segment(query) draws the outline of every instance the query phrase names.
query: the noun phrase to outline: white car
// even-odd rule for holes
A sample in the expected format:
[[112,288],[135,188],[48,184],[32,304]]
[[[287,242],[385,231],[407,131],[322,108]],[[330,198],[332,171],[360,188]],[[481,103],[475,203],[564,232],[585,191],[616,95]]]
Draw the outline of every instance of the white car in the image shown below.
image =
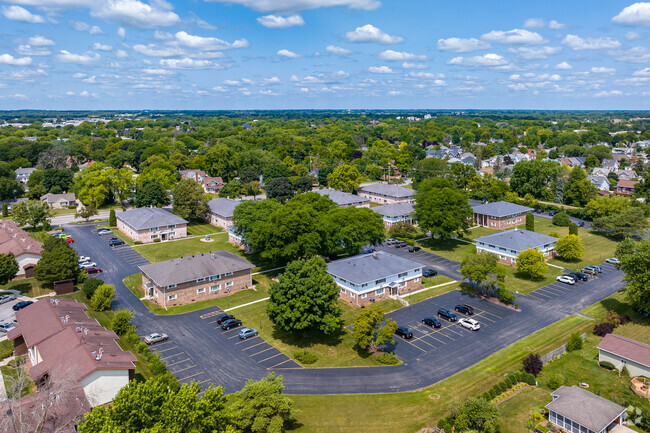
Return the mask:
[[613,264],[615,265],[620,264],[620,260],[616,258],[609,258],[605,260],[608,263]]
[[477,331],[480,329],[480,325],[475,319],[469,318],[463,318],[458,321],[458,322],[461,326],[471,330],[473,331]]
[[575,283],[575,279],[567,275],[562,275],[560,276],[556,277],[557,281],[567,284],[574,285]]
[[16,324],[12,323],[13,322],[10,322],[6,323],[0,324],[0,332],[4,332],[5,333],[11,330],[12,329],[16,328]]
[[4,295],[0,296],[0,304],[3,304],[16,299],[15,295],[13,294],[7,294],[9,295]]
[[153,333],[144,337],[144,342],[148,345],[158,342],[162,341],[166,341],[168,338],[167,334],[161,333]]
[[82,269],[88,268],[95,267],[98,265],[94,262],[86,261],[88,262],[80,263],[79,266]]
[[97,234],[99,235],[103,235],[112,234],[112,231],[110,229],[102,228],[100,229],[98,229]]
[[78,263],[81,264],[87,262],[88,262],[92,259],[90,257],[86,256],[80,256],[78,259]]

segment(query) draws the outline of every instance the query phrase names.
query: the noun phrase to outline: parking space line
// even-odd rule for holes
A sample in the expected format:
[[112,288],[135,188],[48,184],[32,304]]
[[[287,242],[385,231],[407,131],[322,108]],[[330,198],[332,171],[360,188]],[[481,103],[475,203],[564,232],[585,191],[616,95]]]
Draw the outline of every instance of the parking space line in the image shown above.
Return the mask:
[[554,297],[559,296],[557,293],[547,290],[547,288],[541,288],[536,290],[542,294],[542,295],[547,296],[550,298]]
[[480,317],[485,320],[487,320],[493,323],[496,323],[496,321],[487,317],[482,314],[484,313],[478,313],[473,316]]
[[181,381],[184,381],[191,378],[199,375],[205,373],[202,371],[200,372],[195,374],[184,378],[182,379],[178,379],[179,383]]
[[504,318],[496,314],[489,312],[490,311],[480,309],[481,312],[488,314],[495,317],[499,319],[503,319]]
[[221,310],[215,310],[217,311],[212,311],[212,312],[201,315],[200,318],[203,319],[209,318],[221,313]]
[[[434,339],[442,344],[446,344],[447,343],[441,340],[440,340],[433,335],[436,332],[432,332],[428,334],[424,337],[429,337]],[[424,338],[423,336],[422,338]]]
[[420,337],[419,337],[412,340],[413,341],[420,341],[432,347],[433,348],[438,348],[432,344],[427,342],[423,340],[427,335],[425,335]]
[[546,299],[537,296],[532,292],[525,295],[523,296],[529,296],[533,298],[541,301],[545,301]]
[[187,358],[182,360],[171,364],[168,364],[167,367],[170,367],[190,360],[190,358]]
[[198,382],[198,384],[201,384],[212,381],[212,380],[213,379],[209,378],[207,379],[206,379],[202,381]]
[[565,293],[565,291],[560,289],[556,287],[550,286],[549,286],[542,288],[548,291],[557,295],[560,295]]
[[171,354],[173,355],[169,355],[162,357],[161,355],[160,359],[162,360],[167,359],[171,357],[183,354],[185,354],[185,352],[184,351],[180,351],[182,352]]
[[273,346],[269,346],[268,348],[255,353],[248,356],[251,357],[256,356],[256,355],[272,349],[274,349],[274,347]]
[[540,292],[540,289],[538,289],[533,292],[531,292],[531,294],[534,293],[538,296],[545,298],[544,300],[550,299],[550,296],[546,294]]
[[446,329],[456,334],[457,335],[461,336],[464,334],[461,334],[454,329],[453,330],[451,325],[445,328],[442,329]]
[[255,339],[260,337],[257,336],[253,336],[255,337],[249,337],[251,338],[244,339],[241,341],[237,343],[234,343],[237,345],[242,344],[248,341],[254,340]]
[[424,353],[428,353],[427,351],[423,349],[411,342],[407,340],[403,340],[403,341],[424,352]]
[[261,342],[251,346],[247,346],[247,347],[241,350],[245,351],[252,348],[266,343],[265,341],[261,341]]
[[158,347],[164,346],[164,345],[172,343],[171,341],[162,341],[164,342],[157,343],[154,347],[154,349]]
[[277,353],[279,354],[273,355],[265,359],[258,361],[258,364],[264,362],[268,360],[276,357],[281,355],[285,355],[281,352]]
[[179,348],[177,346],[174,346],[160,350],[151,350],[152,352],[161,353],[170,350]]
[[[233,331],[237,331],[239,327],[236,327],[231,329],[223,331],[222,330],[222,334],[225,334]],[[219,329],[221,329],[221,327],[216,328]]]
[[196,365],[192,365],[192,366],[184,368],[184,369],[179,370],[175,372],[171,372],[174,374],[181,373],[179,372],[185,371],[192,368],[196,367]]
[[267,369],[271,369],[283,364],[284,364],[293,360],[289,358],[287,358],[287,360],[281,362],[273,366],[267,368]]

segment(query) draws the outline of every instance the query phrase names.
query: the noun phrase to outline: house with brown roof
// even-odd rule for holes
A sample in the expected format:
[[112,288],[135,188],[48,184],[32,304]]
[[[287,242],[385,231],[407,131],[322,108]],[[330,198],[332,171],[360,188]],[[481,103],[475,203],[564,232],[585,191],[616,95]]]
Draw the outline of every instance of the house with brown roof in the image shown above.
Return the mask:
[[46,386],[48,381],[74,381],[80,385],[89,403],[93,407],[111,402],[119,390],[134,378],[136,358],[130,352],[122,350],[117,343],[118,337],[115,333],[104,328],[94,319],[88,318],[86,305],[70,299],[56,299],[42,299],[15,313],[18,326],[7,333],[8,339],[13,341],[15,355],[27,355],[29,374],[39,387]]
[[626,367],[631,376],[641,376],[650,377],[650,346],[629,338],[614,334],[607,334],[597,347],[599,352],[599,362],[606,361],[614,365],[617,369],[621,370]]
[[218,193],[222,189],[225,184],[221,177],[211,177],[205,172],[201,170],[191,169],[193,170],[183,170],[179,171],[181,178],[186,179],[190,179],[194,180],[201,185],[206,193]]
[[632,195],[636,192],[635,187],[640,181],[626,180],[620,180],[616,186],[614,191],[616,195]]
[[33,276],[33,268],[41,258],[42,254],[42,243],[37,241],[31,237],[13,221],[5,220],[0,220],[0,253],[5,254],[12,253],[19,265],[19,269],[16,277],[19,278],[27,277],[28,278]]

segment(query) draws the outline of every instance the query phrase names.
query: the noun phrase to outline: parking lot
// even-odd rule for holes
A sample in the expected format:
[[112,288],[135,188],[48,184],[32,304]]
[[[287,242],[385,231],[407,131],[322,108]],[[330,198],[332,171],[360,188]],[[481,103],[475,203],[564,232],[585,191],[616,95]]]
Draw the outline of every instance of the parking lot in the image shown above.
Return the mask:
[[577,280],[574,285],[565,284],[557,281],[549,285],[536,290],[523,296],[539,301],[548,301],[554,299],[563,297],[575,291],[579,291],[586,285],[604,278],[614,271],[616,271],[615,267],[612,264],[604,263],[599,266],[602,268],[602,273],[598,273],[590,276],[588,281]]

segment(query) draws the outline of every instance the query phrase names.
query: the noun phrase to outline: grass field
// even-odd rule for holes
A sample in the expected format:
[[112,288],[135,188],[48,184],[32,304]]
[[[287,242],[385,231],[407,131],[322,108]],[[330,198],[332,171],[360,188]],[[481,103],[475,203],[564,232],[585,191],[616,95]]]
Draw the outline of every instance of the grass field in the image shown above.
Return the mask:
[[216,233],[223,233],[224,231],[222,228],[216,227],[208,223],[191,223],[187,228],[188,234],[194,236],[203,236]]
[[23,279],[12,281],[4,285],[0,285],[0,292],[11,290],[16,290],[20,291],[21,295],[29,297],[34,297],[38,296],[45,295],[53,291],[52,289],[46,288],[42,288],[39,282],[34,278],[27,279]]
[[529,433],[529,429],[525,426],[530,419],[531,409],[535,407],[540,407],[545,405],[552,400],[548,391],[542,388],[535,388],[525,390],[508,400],[502,403],[498,406],[500,413],[502,426],[501,433]]
[[514,293],[524,294],[529,293],[541,287],[551,284],[556,281],[556,277],[563,274],[562,270],[551,266],[549,266],[547,272],[539,279],[531,280],[525,276],[518,273],[515,267],[505,266],[506,274],[506,281],[505,279],[506,288]]
[[[460,289],[461,283],[457,282],[453,284],[447,284],[439,287],[435,287],[412,294],[401,296],[411,304],[417,303],[428,299],[433,297],[438,296],[451,291]],[[442,281],[436,284],[443,284],[454,280],[447,278],[448,281]]]

